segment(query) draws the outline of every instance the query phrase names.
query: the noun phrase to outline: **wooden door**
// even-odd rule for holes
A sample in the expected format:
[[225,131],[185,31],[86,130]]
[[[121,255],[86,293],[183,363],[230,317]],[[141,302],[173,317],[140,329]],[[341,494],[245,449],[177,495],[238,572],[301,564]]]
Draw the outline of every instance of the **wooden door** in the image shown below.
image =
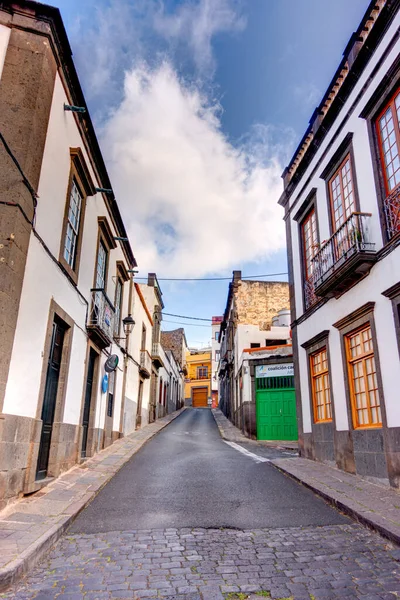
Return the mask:
[[206,387],[200,387],[198,388],[193,388],[192,391],[192,405],[197,408],[200,407],[208,407],[208,388]]
[[96,352],[91,348],[89,354],[89,362],[87,372],[85,396],[82,425],[83,429],[82,441],[81,454],[82,458],[86,458],[89,425],[92,394],[95,368],[96,360],[98,356]]
[[51,440],[55,411],[57,398],[59,378],[62,356],[63,344],[65,332],[65,327],[59,322],[55,320],[53,323],[52,336],[47,369],[45,388],[41,418],[43,423],[42,427],[38,457],[36,479],[44,479],[47,475]]

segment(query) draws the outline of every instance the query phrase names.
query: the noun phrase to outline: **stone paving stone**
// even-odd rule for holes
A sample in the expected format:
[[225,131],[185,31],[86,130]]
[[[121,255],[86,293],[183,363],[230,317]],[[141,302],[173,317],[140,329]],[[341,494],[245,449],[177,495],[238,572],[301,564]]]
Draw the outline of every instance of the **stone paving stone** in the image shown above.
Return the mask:
[[[154,598],[161,600],[233,600],[238,592],[250,600],[262,598],[256,592],[268,592],[272,599],[292,598],[296,600],[337,600],[342,599],[393,600],[400,596],[400,554],[397,547],[378,535],[357,524],[335,526],[256,530],[252,531],[188,529],[173,530],[174,542],[181,547],[181,561],[166,562],[164,557],[150,559],[151,563],[142,564],[144,558],[133,556],[140,545],[144,546],[142,555],[155,554],[155,548],[167,544],[171,534],[170,530],[113,532],[87,535],[64,536],[52,551],[28,577],[2,596],[16,600],[81,599],[87,600],[120,599],[144,600]],[[195,553],[203,558],[194,568],[176,567],[176,563],[187,564],[185,556]],[[240,565],[243,551],[251,556],[251,565]],[[263,563],[265,555],[271,556],[273,563],[265,567]],[[282,551],[283,544],[291,548],[290,552]],[[240,571],[244,567],[254,567],[246,572]],[[241,548],[242,552],[235,555],[233,550]]]
[[[48,548],[45,544],[46,539],[54,542],[54,535],[61,536],[66,526],[77,513],[94,497],[96,493],[144,444],[179,415],[182,409],[136,431],[124,438],[118,440],[95,456],[89,459],[82,465],[77,465],[34,495],[24,498],[5,508],[0,514],[0,591],[9,577],[21,566],[17,562],[22,560],[24,568],[28,568],[44,554]],[[159,552],[154,552],[154,557],[160,557]],[[163,537],[164,548],[167,548],[166,541]],[[174,548],[180,549],[179,544],[175,543]],[[39,550],[38,541],[43,542]]]

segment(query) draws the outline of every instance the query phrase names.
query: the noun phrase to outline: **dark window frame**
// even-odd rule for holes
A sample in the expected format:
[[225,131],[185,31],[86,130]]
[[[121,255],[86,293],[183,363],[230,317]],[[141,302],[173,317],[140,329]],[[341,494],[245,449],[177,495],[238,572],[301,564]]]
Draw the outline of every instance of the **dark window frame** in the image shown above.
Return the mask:
[[384,208],[384,203],[387,195],[386,191],[384,169],[380,152],[380,144],[376,124],[386,105],[388,105],[389,99],[393,98],[397,90],[400,90],[400,57],[399,55],[385,75],[368,102],[358,117],[365,119],[367,125],[375,186],[377,198],[377,206],[383,243],[384,246],[391,246],[395,247],[399,240],[399,236],[394,236],[390,239],[387,232]]
[[[306,342],[300,345],[306,350],[307,360],[307,365],[309,396],[310,413],[312,417],[312,422],[313,426],[323,426],[332,423],[335,425],[335,409],[332,374],[330,349],[329,340],[329,330],[324,330]],[[313,389],[313,380],[311,370],[311,357],[324,348],[326,348],[328,367],[328,374],[330,389],[331,408],[332,418],[329,420],[316,420]]]
[[312,211],[315,215],[316,224],[317,244],[319,249],[321,245],[320,238],[317,199],[317,189],[313,188],[309,193],[294,217],[294,219],[298,224],[299,252],[301,276],[303,291],[302,290],[303,310],[303,314],[314,308],[318,305],[319,300],[309,306],[306,305],[306,297],[305,288],[306,284],[309,280],[306,274],[306,267],[304,231],[304,225]]
[[[59,253],[59,262],[64,268],[75,284],[77,284],[79,275],[85,216],[86,212],[87,198],[95,194],[95,188],[88,169],[81,148],[70,148],[70,170],[64,212]],[[67,234],[69,210],[70,206],[72,186],[74,181],[81,196],[81,205],[74,260],[72,267],[67,261],[64,255],[66,235]]]
[[391,300],[392,306],[395,329],[396,337],[398,346],[399,356],[400,359],[400,280],[398,283],[392,286],[383,292],[382,293],[385,297]]
[[[327,165],[319,177],[325,181],[326,195],[328,207],[330,237],[332,237],[336,232],[334,216],[332,204],[331,187],[330,183],[341,168],[348,156],[350,162],[350,166],[352,179],[354,199],[354,212],[360,212],[360,199],[359,195],[353,145],[352,143],[353,133],[349,132],[341,143],[336,151],[332,156]],[[345,218],[343,222],[347,221]]]
[[[345,385],[347,413],[348,415],[349,429],[353,431],[372,429],[382,430],[387,428],[387,424],[386,409],[383,384],[381,372],[379,352],[374,316],[374,312],[375,302],[368,302],[357,309],[333,325],[340,333],[341,344],[342,362]],[[382,425],[376,426],[355,426],[353,415],[352,401],[347,354],[347,336],[352,334],[368,324],[371,328],[377,379],[380,396],[380,403],[382,418]]]
[[98,258],[100,246],[102,243],[106,251],[106,266],[104,280],[104,292],[107,292],[108,275],[110,259],[111,250],[116,248],[116,243],[110,227],[105,217],[98,217],[98,233],[96,250],[94,270],[93,284],[93,288],[96,289],[97,270]]

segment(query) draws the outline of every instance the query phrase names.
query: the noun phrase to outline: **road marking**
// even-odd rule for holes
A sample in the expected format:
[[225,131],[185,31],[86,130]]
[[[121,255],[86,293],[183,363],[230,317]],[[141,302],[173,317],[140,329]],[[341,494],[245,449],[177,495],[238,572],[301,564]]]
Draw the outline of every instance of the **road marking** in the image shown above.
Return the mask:
[[224,440],[224,442],[236,450],[240,452],[246,456],[252,459],[256,462],[258,463],[271,462],[270,459],[263,457],[257,455],[249,451],[236,443]]

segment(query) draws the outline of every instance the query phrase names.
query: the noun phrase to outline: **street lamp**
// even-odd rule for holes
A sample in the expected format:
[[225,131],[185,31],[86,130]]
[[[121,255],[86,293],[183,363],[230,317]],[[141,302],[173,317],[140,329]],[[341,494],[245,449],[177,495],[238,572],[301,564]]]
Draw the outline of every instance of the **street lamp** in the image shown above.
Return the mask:
[[131,314],[127,314],[129,315],[122,320],[123,325],[123,329],[126,337],[129,336],[132,331],[135,324],[135,322]]

